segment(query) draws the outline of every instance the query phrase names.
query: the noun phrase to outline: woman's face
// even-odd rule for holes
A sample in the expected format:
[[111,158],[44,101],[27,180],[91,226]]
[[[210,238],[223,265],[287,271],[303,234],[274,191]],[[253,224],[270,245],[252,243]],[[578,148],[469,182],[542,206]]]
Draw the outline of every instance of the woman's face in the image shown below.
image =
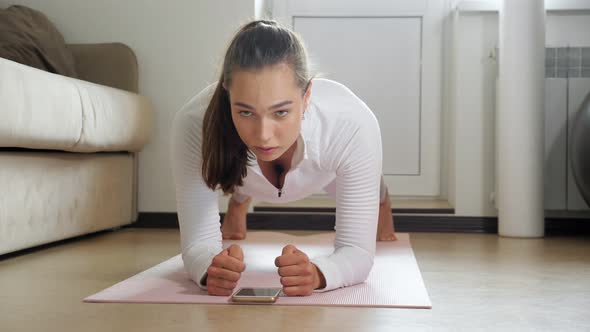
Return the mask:
[[297,139],[300,133],[302,117],[308,104],[311,88],[311,84],[304,96],[296,83],[294,73],[287,64],[272,65],[256,71],[242,70],[233,72],[231,86],[227,87],[229,91],[232,117],[233,122],[241,139],[256,156],[258,160],[271,161],[278,159],[290,148]]

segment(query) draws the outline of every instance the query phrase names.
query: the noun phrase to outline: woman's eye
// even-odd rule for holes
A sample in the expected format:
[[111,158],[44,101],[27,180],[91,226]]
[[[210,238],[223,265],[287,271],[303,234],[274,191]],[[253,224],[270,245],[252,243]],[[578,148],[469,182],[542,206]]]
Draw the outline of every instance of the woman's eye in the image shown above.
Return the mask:
[[281,110],[274,113],[279,117],[285,117],[288,113],[288,111],[286,110]]
[[248,111],[239,111],[239,114],[245,117],[248,117],[252,115],[252,112]]

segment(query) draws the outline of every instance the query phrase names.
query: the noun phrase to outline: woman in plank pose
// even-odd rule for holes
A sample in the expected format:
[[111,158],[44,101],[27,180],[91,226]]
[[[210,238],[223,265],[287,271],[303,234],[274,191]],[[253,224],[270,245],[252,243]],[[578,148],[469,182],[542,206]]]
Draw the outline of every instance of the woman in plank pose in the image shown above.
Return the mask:
[[[395,239],[389,196],[382,175],[382,144],[378,121],[367,105],[345,86],[327,79],[312,79],[308,71],[307,54],[302,42],[296,34],[274,21],[261,20],[248,23],[237,32],[226,52],[220,79],[196,95],[176,114],[173,125],[172,160],[181,237],[182,259],[191,279],[212,295],[230,295],[245,268],[242,249],[235,244],[223,250],[222,239],[243,239],[246,235],[246,215],[251,199],[276,203],[284,203],[302,199],[322,189],[336,200],[336,234],[333,253],[327,256],[311,258],[292,245],[286,245],[275,261],[285,295],[308,295],[315,291],[326,291],[363,282],[372,268],[375,251],[376,240],[391,241]],[[218,189],[232,195],[221,229],[219,225]]]

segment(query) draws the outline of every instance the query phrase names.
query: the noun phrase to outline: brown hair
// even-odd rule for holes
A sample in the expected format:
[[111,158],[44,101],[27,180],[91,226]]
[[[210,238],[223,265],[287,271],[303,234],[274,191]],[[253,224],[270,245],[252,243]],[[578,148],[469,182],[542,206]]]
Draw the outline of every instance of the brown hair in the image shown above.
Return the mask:
[[202,134],[202,176],[208,187],[214,190],[219,186],[225,194],[234,192],[235,187],[243,185],[243,179],[247,174],[247,167],[250,161],[254,160],[254,156],[250,154],[246,145],[242,142],[232,121],[229,94],[224,88],[222,84],[229,88],[232,81],[232,72],[236,70],[250,69],[259,70],[267,66],[285,63],[293,70],[298,85],[302,90],[302,95],[306,91],[310,80],[307,59],[307,52],[301,39],[292,31],[271,20],[257,20],[244,25],[233,38],[225,54],[222,72],[214,93],[204,116]]

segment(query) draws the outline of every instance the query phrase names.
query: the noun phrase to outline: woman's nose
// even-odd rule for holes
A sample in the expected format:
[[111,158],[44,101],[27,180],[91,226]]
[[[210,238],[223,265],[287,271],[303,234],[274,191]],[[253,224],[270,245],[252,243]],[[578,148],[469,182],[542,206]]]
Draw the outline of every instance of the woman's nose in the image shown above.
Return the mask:
[[273,134],[273,126],[272,122],[268,120],[262,119],[259,124],[258,127],[257,135],[260,142],[267,142],[272,138]]

